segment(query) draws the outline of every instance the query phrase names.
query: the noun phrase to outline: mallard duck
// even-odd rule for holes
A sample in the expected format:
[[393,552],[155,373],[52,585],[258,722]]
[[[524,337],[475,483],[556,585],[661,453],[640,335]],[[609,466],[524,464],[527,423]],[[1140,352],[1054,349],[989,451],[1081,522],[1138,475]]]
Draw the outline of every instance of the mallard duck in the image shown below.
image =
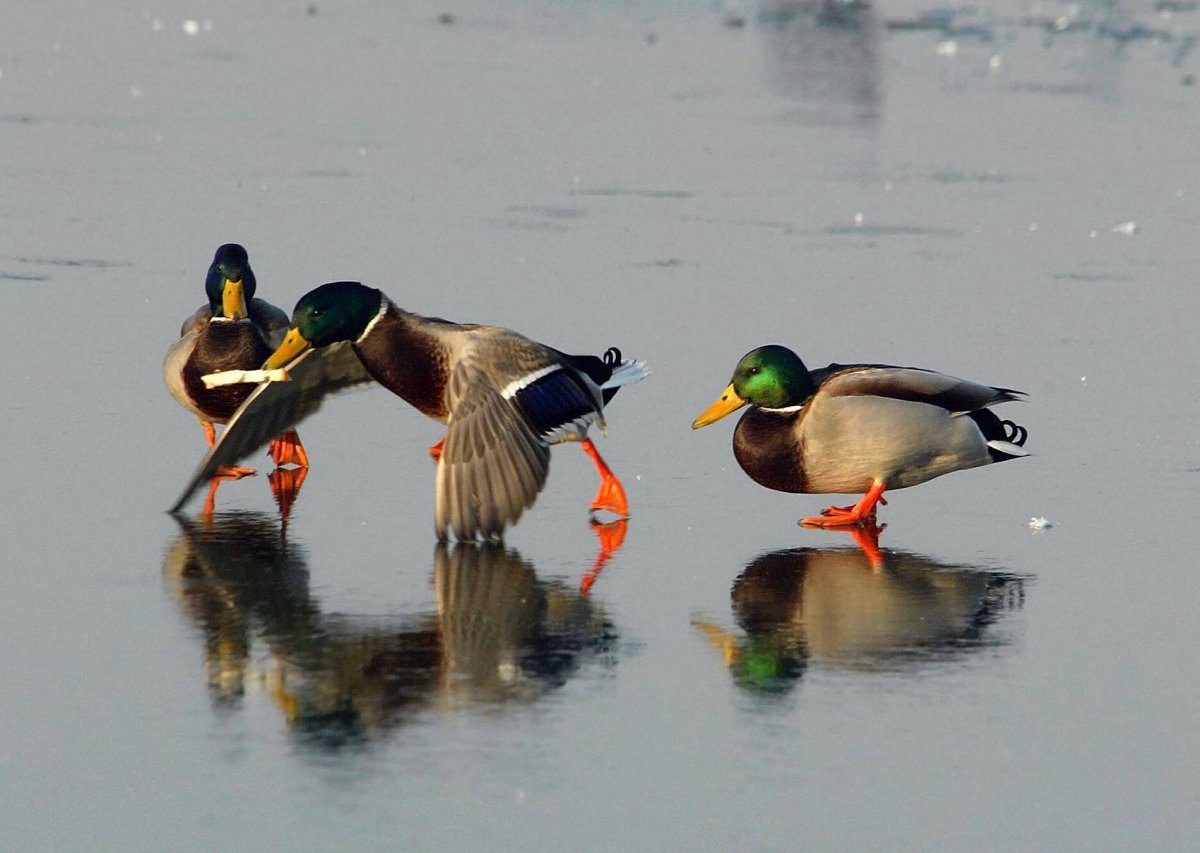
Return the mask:
[[[592,423],[605,428],[604,407],[620,387],[648,375],[643,362],[623,360],[615,347],[602,356],[569,355],[501,327],[455,323],[402,311],[381,291],[356,282],[334,282],[320,286],[298,300],[286,338],[262,365],[265,370],[285,369],[294,376],[308,369],[302,360],[347,342],[372,378],[428,416],[447,425],[446,436],[428,450],[436,463],[435,527],[439,538],[495,540],[533,504],[547,477],[551,445],[569,441],[579,442],[596,467],[602,483],[589,509],[628,516],[628,501],[623,487],[586,435]],[[269,401],[295,382],[268,382],[258,388],[208,460],[203,463],[176,506],[181,506],[213,464],[239,458],[261,440],[267,425],[274,429],[297,418]]]
[[[204,284],[209,302],[195,311],[182,325],[180,339],[171,346],[164,361],[164,376],[167,387],[178,402],[195,414],[202,426],[209,448],[213,447],[216,439],[214,424],[225,424],[254,389],[249,385],[229,385],[208,389],[202,380],[203,375],[226,370],[258,368],[285,336],[289,325],[287,315],[280,309],[255,296],[257,283],[245,249],[239,244],[224,244],[217,249]],[[271,455],[277,465],[294,464],[307,467],[308,459],[296,433],[289,431],[278,436],[271,446]],[[253,474],[253,469],[223,466],[215,475],[235,478]]]
[[751,351],[739,361],[730,383],[721,396],[692,423],[695,430],[748,405],[734,433],[734,454],[742,469],[757,483],[775,490],[797,493],[865,493],[853,506],[826,508],[820,516],[802,518],[803,525],[826,527],[855,525],[872,519],[885,491],[913,486],[951,472],[1025,456],[1026,429],[990,413],[988,406],[1020,399],[1024,392],[978,384],[925,369],[873,364],[839,365],[809,371],[794,351],[771,344]]

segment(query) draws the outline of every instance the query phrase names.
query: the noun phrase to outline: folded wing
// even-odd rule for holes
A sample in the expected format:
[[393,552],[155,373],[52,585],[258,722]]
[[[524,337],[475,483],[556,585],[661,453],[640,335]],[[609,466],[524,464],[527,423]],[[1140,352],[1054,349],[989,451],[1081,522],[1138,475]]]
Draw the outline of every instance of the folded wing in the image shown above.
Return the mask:
[[812,371],[813,380],[820,386],[821,392],[830,396],[877,396],[923,403],[940,407],[955,414],[974,411],[1003,402],[1018,400],[1024,396],[1024,392],[989,386],[950,376],[931,370],[881,365],[835,365]]

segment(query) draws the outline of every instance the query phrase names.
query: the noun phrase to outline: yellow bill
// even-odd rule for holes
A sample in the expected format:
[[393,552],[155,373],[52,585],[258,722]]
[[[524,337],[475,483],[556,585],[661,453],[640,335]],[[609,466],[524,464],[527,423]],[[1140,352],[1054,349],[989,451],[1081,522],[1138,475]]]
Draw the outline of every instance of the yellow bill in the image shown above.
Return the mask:
[[290,328],[284,340],[280,345],[267,359],[263,365],[263,370],[274,370],[284,367],[312,346],[296,328]]
[[226,279],[223,290],[222,301],[223,314],[227,319],[236,321],[248,317],[248,310],[244,295],[242,280],[234,281]]
[[696,418],[692,425],[692,429],[698,429],[715,422],[746,405],[748,401],[739,397],[731,383],[718,399]]

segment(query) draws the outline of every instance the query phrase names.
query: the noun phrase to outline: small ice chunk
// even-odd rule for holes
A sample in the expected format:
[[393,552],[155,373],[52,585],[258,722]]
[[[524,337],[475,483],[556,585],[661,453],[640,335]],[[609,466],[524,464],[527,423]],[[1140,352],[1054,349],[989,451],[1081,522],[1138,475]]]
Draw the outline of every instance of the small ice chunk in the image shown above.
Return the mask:
[[194,19],[188,19],[183,22],[182,28],[185,34],[190,36],[194,36],[199,34],[201,27],[199,22]]
[[958,45],[957,41],[951,40],[945,40],[937,44],[936,51],[939,56],[951,57],[956,55],[958,51]]
[[1130,236],[1138,232],[1139,228],[1136,222],[1131,220],[1113,226],[1112,231],[1119,234]]
[[854,216],[854,225],[861,227],[863,223],[864,219],[864,214],[861,212],[856,212]]
[[1003,60],[1001,54],[993,54],[989,59],[989,69],[994,72],[999,70],[1003,64]]
[[1028,526],[1035,531],[1041,531],[1053,527],[1053,523],[1044,517],[1033,517],[1028,521]]

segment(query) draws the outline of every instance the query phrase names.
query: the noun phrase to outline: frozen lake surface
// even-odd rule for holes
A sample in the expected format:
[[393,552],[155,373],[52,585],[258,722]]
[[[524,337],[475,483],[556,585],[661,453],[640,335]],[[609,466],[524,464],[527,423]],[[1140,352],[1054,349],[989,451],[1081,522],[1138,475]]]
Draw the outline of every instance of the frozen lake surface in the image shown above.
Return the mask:
[[[1195,849],[1200,842],[1200,572],[1200,399],[1196,387],[1200,204],[1200,13],[1194,3],[1000,3],[963,9],[898,0],[865,6],[686,2],[164,2],[126,7],[77,0],[6,4],[0,56],[0,278],[7,400],[0,738],[0,847],[7,849]],[[285,529],[263,475],[222,486],[212,520],[164,513],[204,451],[201,430],[162,388],[160,362],[180,323],[199,303],[213,249],[229,240],[248,247],[262,296],[286,308],[321,281],[359,278],[415,312],[505,325],[570,352],[621,351],[648,360],[655,374],[617,396],[598,447],[628,488],[632,512],[623,546],[597,573],[598,540],[585,519],[596,475],[577,447],[556,447],[548,487],[500,550],[437,548],[432,529],[434,424],[379,388],[344,394],[300,428],[314,463]],[[811,366],[859,360],[918,365],[1030,393],[1003,412],[1028,427],[1030,459],[949,476],[890,496],[875,569],[847,533],[799,529],[829,498],[767,492],[740,472],[729,448],[733,423],[689,430],[747,349],[770,341],[791,345]]]

